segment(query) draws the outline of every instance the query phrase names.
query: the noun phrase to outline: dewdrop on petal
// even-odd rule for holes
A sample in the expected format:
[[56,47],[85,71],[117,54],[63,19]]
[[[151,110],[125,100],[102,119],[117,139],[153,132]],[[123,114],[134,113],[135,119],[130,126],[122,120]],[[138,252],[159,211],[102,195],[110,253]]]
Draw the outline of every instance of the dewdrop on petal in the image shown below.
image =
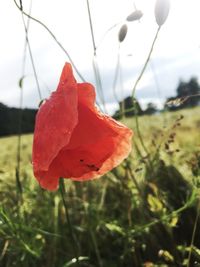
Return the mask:
[[158,26],[162,26],[165,22],[168,16],[170,8],[170,0],[157,0],[155,6],[155,15],[156,21],[158,25]]

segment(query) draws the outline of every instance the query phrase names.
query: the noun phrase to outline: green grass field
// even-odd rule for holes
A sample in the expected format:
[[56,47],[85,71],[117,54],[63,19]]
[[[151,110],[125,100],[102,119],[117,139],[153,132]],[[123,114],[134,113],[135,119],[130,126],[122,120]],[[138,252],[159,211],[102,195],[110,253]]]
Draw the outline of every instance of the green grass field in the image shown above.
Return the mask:
[[[130,157],[114,170],[97,180],[82,183],[65,180],[66,193],[65,198],[72,227],[71,231],[66,219],[66,215],[60,192],[49,192],[41,189],[32,173],[31,156],[32,134],[21,136],[21,155],[19,181],[16,174],[17,144],[18,136],[0,138],[1,151],[0,156],[0,266],[5,267],[17,266],[22,267],[60,267],[77,266],[96,267],[185,266],[200,266],[200,231],[199,210],[200,162],[200,107],[175,112],[167,112],[155,115],[139,117],[139,133],[135,118],[129,118],[121,121],[134,130],[133,147]],[[71,234],[73,234],[75,241],[75,247],[73,246]],[[79,257],[79,262],[75,260],[76,253]]]

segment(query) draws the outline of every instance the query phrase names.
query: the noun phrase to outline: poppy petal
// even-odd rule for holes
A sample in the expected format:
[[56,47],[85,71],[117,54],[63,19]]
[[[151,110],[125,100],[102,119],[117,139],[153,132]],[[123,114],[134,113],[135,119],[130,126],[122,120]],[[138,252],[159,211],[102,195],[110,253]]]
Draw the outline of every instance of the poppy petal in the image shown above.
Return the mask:
[[78,92],[78,102],[86,106],[92,110],[94,110],[96,109],[95,102],[96,97],[95,90],[94,86],[92,84],[88,83],[79,83],[77,84]]
[[45,102],[40,108],[37,114],[36,119],[34,135],[33,148],[33,162],[34,172],[36,173],[39,171],[47,171],[51,162],[56,156],[59,152],[69,141],[71,137],[72,132],[78,121],[77,98],[77,87],[76,82],[73,76],[72,71],[70,64],[65,64],[58,87],[56,92],[52,93],[50,99]]
[[[64,177],[79,181],[88,180],[98,177],[109,171],[121,163],[122,160],[127,157],[131,149],[131,145],[132,131],[126,127],[107,116],[103,115],[96,110],[96,114],[85,106],[79,103],[79,121],[74,130],[70,141],[65,148],[64,147],[51,163],[48,174],[44,174],[44,180],[51,179],[51,176],[56,177]],[[56,189],[58,184],[53,188]]]
[[[111,170],[120,164],[129,154],[132,148],[132,138],[133,132],[122,124],[117,122],[111,118],[107,116],[104,116],[104,122],[108,125],[110,126],[110,130],[115,132],[115,135],[111,135],[109,136],[104,140],[100,141],[98,145],[94,145],[96,149],[95,151],[99,151],[103,150],[102,145],[106,150],[107,148],[106,152],[111,152],[107,155],[104,150],[104,153],[105,157],[102,161],[102,163],[101,167],[98,161],[95,166],[95,167],[99,168],[97,169],[92,170],[90,172],[86,173],[79,177],[72,177],[73,180],[80,180],[78,181],[90,180],[96,178],[97,178],[102,175]],[[94,150],[94,148],[89,148]]]
[[34,135],[33,152],[33,162],[34,174],[43,188],[51,190],[57,189],[60,177],[81,181],[93,179],[109,171],[120,163],[130,153],[131,147],[132,131],[125,126],[117,122],[110,117],[102,114],[95,105],[95,91],[93,86],[88,83],[76,83],[72,71],[70,64],[65,64],[57,90],[41,107],[37,115]]

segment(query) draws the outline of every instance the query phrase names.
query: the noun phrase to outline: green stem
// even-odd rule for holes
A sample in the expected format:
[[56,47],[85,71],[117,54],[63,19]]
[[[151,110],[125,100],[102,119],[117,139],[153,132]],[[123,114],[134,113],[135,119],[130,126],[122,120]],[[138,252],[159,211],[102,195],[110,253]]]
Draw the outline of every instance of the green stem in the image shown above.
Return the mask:
[[134,85],[132,92],[132,99],[134,100],[136,88],[144,73],[151,57],[154,47],[156,41],[160,30],[161,29],[161,25],[160,27],[158,27],[156,34],[154,38],[149,52],[146,60],[140,73]]
[[20,6],[17,4],[16,0],[13,0],[18,9],[22,11],[24,15],[36,22],[38,23],[47,30],[52,37],[58,45],[63,51],[67,56],[73,67],[80,78],[84,83],[85,81],[85,79],[84,78],[79,71],[76,66],[74,62],[71,57],[67,51],[63,46],[58,40],[51,30],[42,22],[39,20],[31,16],[22,10]]
[[148,156],[149,156],[149,152],[147,148],[146,149],[146,145],[145,145],[140,131],[139,124],[138,115],[136,110],[135,112],[135,118],[136,128],[138,136],[139,139],[143,149],[147,155]]
[[135,112],[135,116],[136,128],[140,142],[145,152],[149,155],[148,149],[146,147],[143,140],[140,130],[138,121],[137,106],[137,102],[135,100],[135,94],[137,86],[141,79],[146,69],[151,57],[154,47],[156,41],[161,27],[158,27],[157,31],[154,38],[149,52],[145,62],[141,71],[134,85],[132,92],[132,99],[133,105]]
[[96,82],[97,90],[98,88],[98,93],[104,108],[104,110],[107,114],[106,108],[104,95],[103,90],[101,77],[99,68],[97,60],[96,45],[95,41],[93,25],[92,20],[91,13],[90,9],[89,0],[86,0],[87,4],[87,8],[89,20],[90,30],[92,39],[93,51],[93,65],[94,73]]
[[[28,33],[28,29],[25,22],[24,18],[24,14],[23,10],[22,1],[20,1],[20,8],[22,16],[22,19],[24,27],[25,32],[26,42],[27,44],[30,57],[32,66],[35,79],[37,88],[38,89],[39,99],[42,100],[41,90],[40,87],[37,74],[35,65],[32,52],[31,47],[29,40]],[[31,16],[27,17],[30,18],[30,17]]]
[[98,265],[99,267],[103,267],[103,266],[100,253],[97,243],[95,234],[93,230],[94,229],[91,229],[90,225],[89,227],[90,234],[91,236],[92,242],[94,246],[95,251],[98,263]]
[[139,185],[133,172],[131,168],[129,167],[131,166],[127,166],[128,168],[129,174],[135,186],[135,188],[136,188],[141,199],[143,199],[142,191]]
[[194,224],[192,235],[190,247],[188,258],[187,265],[187,267],[190,267],[190,263],[191,259],[192,251],[194,243],[194,240],[197,228],[198,218],[199,220],[200,206],[200,200],[199,198],[198,203],[197,212]]
[[[22,82],[20,88],[20,100],[19,107],[20,105],[19,112],[18,134],[17,151],[17,155],[16,162],[17,160],[16,169],[16,183],[19,195],[20,195],[20,199],[22,199],[22,192],[23,194],[22,186],[20,178],[21,160],[21,143],[22,125],[22,118],[23,112],[22,108],[23,104],[23,79],[25,71],[26,56],[27,46],[27,37],[29,28],[30,20],[28,17],[27,24],[24,24],[26,36],[25,37],[24,52],[22,68],[22,77],[21,75]],[[29,14],[31,13],[32,4],[32,0],[30,3]],[[23,10],[22,0],[21,2],[20,0],[20,9]],[[23,12],[22,14],[22,19],[23,17]],[[23,23],[25,23],[24,21],[23,19]]]
[[74,253],[76,260],[77,266],[80,266],[79,258],[78,254],[79,248],[72,226],[68,210],[69,210],[68,207],[65,196],[66,192],[65,188],[64,179],[62,178],[60,178],[59,184],[59,188],[62,200],[64,206],[66,219],[68,226],[72,243],[72,248],[73,246]]

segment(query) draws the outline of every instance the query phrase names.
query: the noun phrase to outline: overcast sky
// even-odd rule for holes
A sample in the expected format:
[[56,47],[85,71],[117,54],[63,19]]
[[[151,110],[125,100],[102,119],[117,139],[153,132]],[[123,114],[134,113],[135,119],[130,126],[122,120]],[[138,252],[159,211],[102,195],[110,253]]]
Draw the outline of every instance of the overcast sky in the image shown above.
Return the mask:
[[[119,99],[130,94],[136,79],[146,58],[158,26],[155,21],[154,12],[155,0],[91,0],[90,5],[96,44],[100,44],[96,54],[100,70],[105,98],[107,103],[107,109],[111,112],[117,107],[113,94],[113,81],[118,51],[118,32],[125,19],[134,9],[134,5],[143,12],[143,16],[139,22],[128,23],[128,34],[120,49],[120,56],[123,93],[118,82],[117,91]],[[153,100],[159,105],[166,97],[175,95],[175,89],[180,79],[187,80],[192,76],[200,77],[200,15],[200,0],[171,0],[171,7],[169,16],[161,30],[156,43],[151,62],[137,88],[136,95],[143,104]],[[32,8],[31,15],[45,23],[49,27],[71,56],[77,67],[86,80],[94,84],[94,75],[92,65],[93,51],[87,9],[86,0],[32,0]],[[0,21],[1,40],[0,45],[0,101],[10,106],[19,106],[20,91],[18,82],[22,75],[22,67],[25,37],[21,13],[16,7],[13,0],[1,0]],[[64,64],[68,59],[46,30],[34,21],[30,21],[29,35],[30,43],[43,98],[49,97],[50,91],[56,90],[61,70]],[[39,98],[28,51],[27,54],[24,84],[24,107],[38,107]],[[102,38],[107,30],[119,21],[119,25],[109,32],[101,42]],[[24,10],[29,11],[30,0],[24,0]],[[81,82],[80,78],[76,75],[77,80]]]

